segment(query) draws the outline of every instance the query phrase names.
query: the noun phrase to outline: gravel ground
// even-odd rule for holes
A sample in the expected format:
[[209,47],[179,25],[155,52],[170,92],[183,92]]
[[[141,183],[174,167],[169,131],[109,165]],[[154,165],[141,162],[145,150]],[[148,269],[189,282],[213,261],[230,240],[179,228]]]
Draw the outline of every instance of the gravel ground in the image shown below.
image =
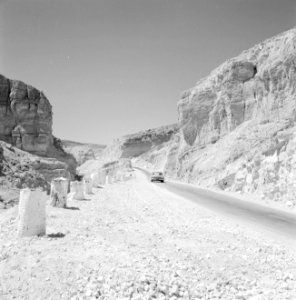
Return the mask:
[[250,299],[295,299],[296,291],[296,269],[294,249],[295,245],[290,241],[267,234],[245,225],[238,225],[233,221],[225,219],[191,202],[165,191],[158,185],[146,181],[144,176],[138,173],[138,177],[128,182],[110,185],[102,189],[96,189],[88,201],[68,201],[69,209],[47,208],[47,236],[21,239],[16,238],[16,220],[17,208],[11,208],[0,215],[0,299],[108,299],[112,300],[119,299]]

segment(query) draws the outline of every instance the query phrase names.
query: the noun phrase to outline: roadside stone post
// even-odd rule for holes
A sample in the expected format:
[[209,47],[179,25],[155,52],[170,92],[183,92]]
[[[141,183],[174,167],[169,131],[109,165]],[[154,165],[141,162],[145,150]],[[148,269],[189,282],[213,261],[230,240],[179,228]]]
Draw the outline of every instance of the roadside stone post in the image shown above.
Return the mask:
[[106,183],[107,177],[106,179],[107,175],[106,177],[106,171],[101,169],[101,170],[98,171],[99,184],[101,185],[105,185]]
[[84,178],[84,188],[85,194],[93,194],[92,189],[92,180],[89,178]]
[[68,179],[61,177],[60,178],[56,178],[51,182],[51,186],[50,201],[51,205],[55,207],[59,207],[63,208],[67,206],[67,199],[68,183]]
[[38,236],[46,234],[46,214],[45,210],[46,204],[46,192],[39,190],[21,189],[20,194],[19,206],[18,215],[18,228],[17,233],[18,237],[26,237],[38,235]]
[[112,184],[113,182],[112,174],[109,173],[106,177],[106,184]]
[[98,187],[99,185],[99,175],[95,173],[92,173],[90,177],[92,181],[92,187]]
[[79,200],[83,200],[85,199],[84,190],[84,186],[83,181],[76,181],[72,183],[73,187],[74,194],[73,195],[73,199]]

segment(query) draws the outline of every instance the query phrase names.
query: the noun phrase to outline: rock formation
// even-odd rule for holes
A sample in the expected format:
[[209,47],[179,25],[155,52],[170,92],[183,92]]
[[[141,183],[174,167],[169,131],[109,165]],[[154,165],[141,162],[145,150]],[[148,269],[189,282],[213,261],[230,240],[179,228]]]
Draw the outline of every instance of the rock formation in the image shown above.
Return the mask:
[[62,142],[62,146],[64,150],[74,156],[79,166],[89,160],[93,160],[97,157],[101,155],[106,146],[105,145],[86,143],[81,143],[72,141],[64,140]]
[[198,81],[194,87],[182,93],[178,106],[180,131],[172,135],[171,139],[157,148],[147,151],[136,158],[136,164],[153,169],[164,169],[169,176],[200,185],[204,187],[214,188],[243,193],[254,193],[264,199],[284,202],[291,206],[296,205],[295,195],[296,163],[296,123],[296,28],[269,39],[245,51],[235,58],[228,60],[212,72],[209,76]]
[[293,190],[295,173],[293,166],[296,159],[296,153],[293,146],[296,140],[295,131],[296,109],[296,29],[293,29],[267,40],[244,52],[235,58],[228,60],[216,69],[207,77],[197,82],[194,87],[183,93],[178,105],[178,109],[180,125],[180,134],[176,135],[166,151],[166,170],[171,176],[207,187],[214,187],[226,190],[260,194],[264,198],[279,201],[288,201],[296,204]]
[[138,157],[147,152],[159,148],[166,143],[178,132],[179,128],[177,124],[172,125],[164,126],[152,129],[141,131],[134,134],[123,136],[113,141],[113,143],[109,146],[102,152],[101,159],[112,161],[117,160],[121,158],[133,158]]
[[0,75],[0,175],[0,181],[2,188],[0,195],[0,205],[6,207],[15,202],[15,194],[18,193],[18,189],[26,187],[33,188],[40,187],[49,192],[49,183],[53,178],[62,176],[68,178],[74,175],[76,171],[76,162],[73,156],[65,152],[61,145],[61,141],[52,135],[52,108],[50,103],[43,93],[35,88],[20,81],[16,80],[10,80]]
[[29,85],[17,80],[9,80],[0,74],[0,139],[15,146],[20,149],[40,156],[57,158],[59,160],[67,163],[70,172],[75,173],[76,164],[75,159],[64,151],[59,140],[52,135],[52,107],[49,101],[44,94],[44,93]]
[[103,151],[102,160],[106,162],[125,157],[131,158],[134,164],[150,169],[164,170],[168,176],[205,187],[214,188],[243,193],[254,193],[264,199],[284,202],[290,206],[296,205],[295,195],[296,181],[296,83],[296,27],[259,44],[222,64],[207,77],[198,81],[194,87],[182,93],[178,106],[179,124],[170,127],[137,133],[120,138]]
[[0,76],[0,139],[9,143],[23,150],[39,155],[47,155],[49,150],[53,146],[52,127],[52,108],[48,100],[43,93],[31,86],[17,80],[10,80],[1,75]]
[[179,117],[184,139],[189,146],[205,144],[215,142],[248,120],[266,121],[283,120],[295,117],[295,94],[296,84],[295,80],[296,74],[295,66],[296,30],[294,29],[278,36],[265,41],[236,57],[227,61],[215,70],[207,77],[201,80],[191,89],[183,93],[182,98],[178,105]]

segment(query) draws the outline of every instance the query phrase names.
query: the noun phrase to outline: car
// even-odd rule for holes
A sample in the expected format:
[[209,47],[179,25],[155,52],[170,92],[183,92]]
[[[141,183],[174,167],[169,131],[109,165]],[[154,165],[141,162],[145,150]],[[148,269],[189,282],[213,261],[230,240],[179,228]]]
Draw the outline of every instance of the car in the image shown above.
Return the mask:
[[152,172],[151,177],[151,182],[159,181],[160,182],[164,182],[165,180],[163,172]]

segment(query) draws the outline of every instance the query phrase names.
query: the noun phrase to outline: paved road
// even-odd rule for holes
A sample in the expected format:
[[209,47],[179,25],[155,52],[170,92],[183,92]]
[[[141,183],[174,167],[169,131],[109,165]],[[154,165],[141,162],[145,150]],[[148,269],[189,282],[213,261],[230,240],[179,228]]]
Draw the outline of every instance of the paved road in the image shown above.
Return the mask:
[[[296,241],[296,216],[293,214],[264,206],[251,202],[244,201],[240,199],[212,191],[205,190],[189,184],[171,182],[167,182],[164,184],[159,184],[159,186],[167,190],[194,202],[197,204],[223,215],[234,218],[240,221],[251,223],[260,229],[264,229],[272,233],[280,234],[283,237],[291,238]],[[140,170],[148,177],[150,175],[148,171],[138,168]]]

